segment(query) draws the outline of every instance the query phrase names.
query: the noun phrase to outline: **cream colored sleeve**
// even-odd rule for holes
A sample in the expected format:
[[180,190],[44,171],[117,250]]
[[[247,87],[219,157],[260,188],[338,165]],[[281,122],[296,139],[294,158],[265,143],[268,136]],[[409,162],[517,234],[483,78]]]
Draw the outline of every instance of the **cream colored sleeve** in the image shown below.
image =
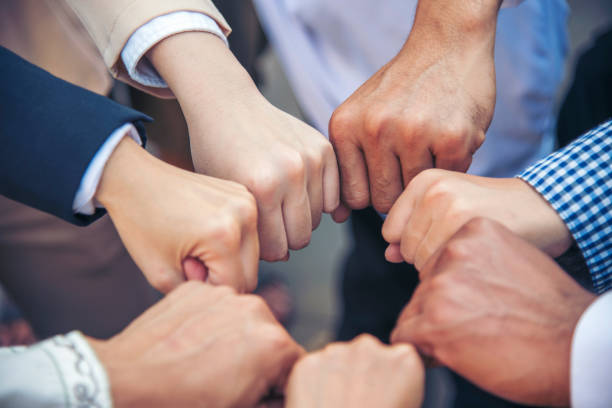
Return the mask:
[[131,79],[121,59],[121,52],[131,35],[140,27],[156,17],[177,11],[193,11],[203,13],[214,19],[225,34],[229,35],[231,29],[221,14],[210,0],[65,0],[77,15],[91,36],[113,76],[136,87],[160,97],[172,97],[172,92],[167,88],[160,88],[144,87]]

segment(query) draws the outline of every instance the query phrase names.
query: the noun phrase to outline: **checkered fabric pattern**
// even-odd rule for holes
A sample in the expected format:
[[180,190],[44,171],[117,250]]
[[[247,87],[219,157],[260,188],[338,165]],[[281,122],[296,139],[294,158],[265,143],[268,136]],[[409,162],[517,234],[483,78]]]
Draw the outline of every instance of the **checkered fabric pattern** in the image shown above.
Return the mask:
[[590,271],[594,288],[599,294],[612,287],[612,119],[585,134],[565,148],[552,154],[524,171],[519,177],[534,187],[557,211],[568,227],[582,252]]

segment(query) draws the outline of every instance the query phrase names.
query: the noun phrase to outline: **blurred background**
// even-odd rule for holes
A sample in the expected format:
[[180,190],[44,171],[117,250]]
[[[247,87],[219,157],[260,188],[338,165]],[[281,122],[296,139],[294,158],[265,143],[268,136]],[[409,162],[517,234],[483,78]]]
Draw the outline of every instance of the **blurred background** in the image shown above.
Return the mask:
[[[292,252],[289,262],[271,264],[261,262],[262,278],[260,291],[275,308],[293,336],[309,350],[320,348],[334,339],[338,319],[341,313],[338,297],[339,275],[344,257],[351,244],[347,225],[334,223],[329,216],[325,216],[320,226],[313,234],[310,246],[300,251]],[[257,26],[255,11],[249,0],[215,0],[217,4],[235,30],[229,41],[232,49],[254,78],[267,98],[278,107],[297,117],[303,117],[276,55]],[[112,95],[116,100],[129,104],[157,118],[156,123],[148,127],[151,143],[150,150],[171,163],[189,168],[190,164],[185,159],[189,154],[186,126],[180,117],[180,110],[175,102],[154,100],[148,96],[120,84],[115,86]],[[612,0],[592,0],[586,1],[568,0],[571,11],[569,21],[569,34],[570,54],[565,71],[565,82],[558,95],[559,107],[567,91],[578,56],[591,45],[597,34],[612,28]],[[34,338],[20,312],[0,290],[0,324],[0,344],[28,343]],[[428,375],[428,397],[425,407],[446,407],[452,398],[452,388],[446,379],[444,370],[432,370]],[[168,139],[167,134],[182,134],[184,138],[175,137]],[[607,54],[608,61],[612,61],[612,51]]]

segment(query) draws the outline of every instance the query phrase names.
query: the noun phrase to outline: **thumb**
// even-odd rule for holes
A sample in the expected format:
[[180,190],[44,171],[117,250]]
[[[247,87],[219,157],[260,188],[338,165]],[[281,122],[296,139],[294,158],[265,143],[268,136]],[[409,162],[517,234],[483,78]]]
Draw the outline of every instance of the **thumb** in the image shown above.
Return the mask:
[[201,281],[205,282],[208,277],[208,269],[204,263],[200,260],[196,258],[192,257],[186,257],[182,262],[182,266],[184,275],[187,280],[194,280]]

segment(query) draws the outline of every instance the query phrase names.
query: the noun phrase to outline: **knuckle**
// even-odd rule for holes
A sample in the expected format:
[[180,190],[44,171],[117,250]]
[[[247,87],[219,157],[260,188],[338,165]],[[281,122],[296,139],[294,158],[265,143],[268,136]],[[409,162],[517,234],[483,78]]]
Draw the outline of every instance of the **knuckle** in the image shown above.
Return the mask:
[[350,136],[352,127],[355,115],[345,105],[341,105],[339,108],[334,111],[330,120],[329,126],[330,140],[333,142],[341,142]]
[[440,262],[446,263],[461,262],[461,261],[469,258],[474,255],[469,246],[464,239],[459,239],[455,238],[450,240],[443,249],[440,258]]
[[447,325],[452,322],[453,316],[455,312],[446,300],[442,297],[432,302],[426,313],[427,318],[432,325],[442,327]]
[[212,236],[211,238],[226,247],[232,248],[236,248],[240,246],[241,238],[241,227],[240,223],[235,216],[226,216],[219,218],[216,224],[213,228]]
[[278,195],[281,185],[281,181],[279,172],[267,166],[263,166],[252,174],[247,181],[247,185],[252,193],[256,198],[259,201],[266,203],[274,199]]
[[299,153],[295,152],[286,156],[284,166],[284,170],[290,182],[295,183],[299,183],[303,181],[305,177],[306,171],[306,167],[304,158]]
[[151,285],[163,293],[170,293],[175,286],[175,282],[174,277],[172,272],[166,271],[161,271],[151,277],[150,282],[151,280]]
[[380,341],[375,337],[369,334],[365,333],[358,336],[358,337],[353,340],[353,343],[358,346],[365,348],[372,348],[380,345]]
[[258,314],[267,311],[267,306],[264,300],[260,297],[256,295],[246,294],[248,295],[241,295],[240,297],[241,307],[246,314]]

